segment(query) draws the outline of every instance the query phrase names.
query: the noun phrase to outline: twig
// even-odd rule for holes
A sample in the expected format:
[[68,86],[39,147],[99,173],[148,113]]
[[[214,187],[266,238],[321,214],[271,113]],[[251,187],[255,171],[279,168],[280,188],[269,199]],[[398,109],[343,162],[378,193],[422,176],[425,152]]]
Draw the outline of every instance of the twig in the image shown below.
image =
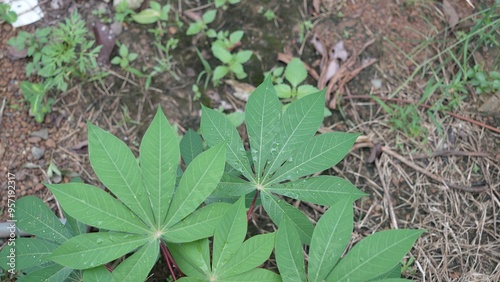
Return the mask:
[[3,117],[3,113],[5,106],[6,101],[6,97],[4,97],[1,108],[0,109],[0,128],[1,130],[1,126]]
[[382,184],[384,191],[384,199],[388,208],[392,226],[393,229],[398,229],[397,220],[392,203],[391,192],[390,194],[389,188],[386,182],[383,177],[383,175],[380,168],[380,163],[378,159],[376,159],[375,162],[376,167],[380,177],[380,180]]

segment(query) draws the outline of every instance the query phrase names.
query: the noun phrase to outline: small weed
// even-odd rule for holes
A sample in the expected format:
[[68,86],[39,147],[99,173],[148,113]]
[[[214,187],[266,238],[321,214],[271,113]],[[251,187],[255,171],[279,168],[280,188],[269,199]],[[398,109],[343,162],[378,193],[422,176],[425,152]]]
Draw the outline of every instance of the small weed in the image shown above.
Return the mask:
[[133,52],[129,52],[129,51],[126,45],[121,44],[117,43],[120,47],[119,48],[119,52],[118,56],[115,56],[111,61],[112,64],[119,65],[121,68],[138,76],[145,76],[142,72],[135,68],[130,65],[130,63],[137,59],[138,55],[138,54]]
[[227,9],[229,4],[235,4],[240,3],[241,0],[215,0],[214,3],[215,3],[215,7],[218,8],[222,7],[223,10],[225,10]]
[[40,85],[26,86],[21,88],[28,93],[22,92],[31,105],[31,113],[35,116],[37,121],[41,122],[45,114],[50,111],[50,104],[54,100],[50,99],[45,102],[45,95],[49,90],[54,89],[65,92],[68,88],[68,85],[73,78],[78,78],[86,80],[93,80],[101,77],[106,74],[99,70],[96,59],[101,46],[93,48],[94,41],[86,39],[88,32],[85,26],[85,22],[81,18],[78,13],[74,12],[63,22],[53,29],[49,27],[38,29],[32,34],[23,31],[19,32],[17,37],[9,39],[8,44],[15,47],[19,50],[27,49],[27,55],[34,60],[26,65],[26,76],[37,75],[43,78],[43,83]]
[[5,3],[0,3],[0,25],[2,22],[6,22],[10,24],[14,23],[17,19],[17,14],[13,11],[10,10],[10,5]]
[[208,10],[202,15],[202,19],[193,23],[190,24],[186,32],[187,35],[195,35],[201,32],[209,34],[216,34],[214,30],[212,29],[208,29],[208,24],[212,23],[215,19],[217,12],[217,10]]

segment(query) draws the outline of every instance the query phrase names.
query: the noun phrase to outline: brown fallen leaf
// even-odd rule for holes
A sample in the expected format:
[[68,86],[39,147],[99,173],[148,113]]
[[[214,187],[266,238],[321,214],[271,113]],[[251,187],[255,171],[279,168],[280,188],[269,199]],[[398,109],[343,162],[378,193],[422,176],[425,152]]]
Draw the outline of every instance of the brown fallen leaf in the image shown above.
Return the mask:
[[452,28],[456,26],[459,20],[459,17],[454,7],[450,4],[448,0],[443,0],[443,12],[450,27]]

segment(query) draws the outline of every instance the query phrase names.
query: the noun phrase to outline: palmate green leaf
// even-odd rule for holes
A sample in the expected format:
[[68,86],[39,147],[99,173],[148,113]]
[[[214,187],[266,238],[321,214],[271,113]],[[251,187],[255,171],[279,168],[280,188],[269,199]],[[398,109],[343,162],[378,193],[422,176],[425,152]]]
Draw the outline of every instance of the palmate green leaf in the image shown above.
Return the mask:
[[180,243],[193,241],[212,236],[221,217],[231,205],[226,203],[213,203],[198,210],[170,228],[163,232],[163,239],[168,242]]
[[306,276],[304,264],[304,256],[301,241],[296,229],[290,221],[286,218],[282,221],[281,225],[276,233],[276,241],[275,252],[277,264],[283,281],[306,281]]
[[270,233],[266,234],[262,234],[254,236],[245,241],[238,249],[234,255],[220,268],[218,275],[222,277],[226,277],[250,271],[265,262],[269,257],[274,247],[275,235],[274,233]]
[[266,269],[258,268],[251,270],[241,274],[227,277],[223,277],[215,281],[228,282],[232,282],[236,281],[241,282],[278,282],[282,281],[280,276],[273,272]]
[[272,177],[271,183],[278,183],[286,179],[289,180],[294,180],[300,177],[308,175],[328,169],[337,164],[349,152],[357,138],[358,134],[345,133],[341,132],[334,132],[330,133],[321,134],[310,139],[307,143],[302,146],[291,155],[289,160],[281,167],[276,172]]
[[324,95],[324,91],[304,97],[288,105],[290,105],[284,113],[280,121],[277,137],[278,141],[273,143],[270,151],[272,155],[268,158],[272,161],[267,165],[264,180],[268,180],[277,169],[281,166],[283,162],[289,160],[293,152],[305,144],[314,134],[320,126],[323,119]]
[[245,239],[247,228],[244,197],[241,197],[236,203],[231,206],[221,218],[215,230],[213,247],[212,268],[213,273],[220,274],[221,270],[219,268],[225,265],[236,252]]
[[132,255],[119,264],[113,271],[112,274],[115,281],[132,281],[130,282],[139,281],[145,281],[149,273],[158,259],[159,249],[159,242],[156,240],[154,240],[143,246],[137,251]]
[[110,133],[88,122],[89,158],[92,166],[96,174],[102,182],[110,191],[143,220],[149,225],[153,226],[154,217],[151,210],[148,194],[143,185],[141,171],[135,157],[127,146],[121,141]]
[[256,174],[259,179],[261,176],[270,152],[273,140],[275,140],[276,133],[276,129],[279,123],[282,105],[276,95],[270,76],[268,76],[261,85],[257,87],[249,98],[245,108],[246,124],[251,148],[251,152]]
[[83,234],[72,238],[64,243],[47,258],[62,265],[77,269],[85,269],[94,267],[103,264],[120,257],[132,251],[140,246],[145,244],[153,238],[142,235],[133,235],[121,233],[104,232],[96,233]]
[[45,204],[40,198],[33,196],[27,196],[21,198],[16,201],[16,217],[18,218],[17,227],[24,231],[52,242],[63,243],[71,237],[71,233]]
[[224,171],[226,148],[225,144],[221,143],[209,149],[196,157],[188,167],[182,176],[170,206],[164,226],[168,228],[181,220],[191,213],[214,191]]
[[17,281],[41,281],[56,282],[65,281],[70,275],[74,270],[71,268],[56,264],[51,264],[53,265],[45,266],[32,272]]
[[121,231],[135,233],[148,233],[148,227],[139,219],[130,210],[117,200],[100,188],[91,185],[80,183],[69,183],[67,184],[54,184],[46,185],[58,200],[65,211],[76,219],[86,224],[100,228],[117,231]]
[[42,264],[48,262],[47,256],[57,249],[58,245],[39,238],[19,238],[15,240],[15,246],[10,244],[5,245],[0,253],[0,267],[7,270],[11,268],[8,264],[10,261],[9,255],[11,255],[11,249],[15,249],[15,268],[20,270],[25,269]]
[[83,281],[88,282],[99,282],[103,281],[110,282],[115,282],[115,280],[112,274],[109,270],[107,270],[105,266],[102,265],[97,267],[84,270],[83,273]]
[[174,258],[175,262],[185,275],[191,276],[185,278],[197,278],[204,279],[209,276],[211,272],[209,243],[208,239],[204,239],[196,241],[182,244],[167,244],[168,248]]
[[241,172],[247,179],[252,180],[254,177],[244,148],[240,137],[237,130],[225,116],[224,114],[202,106],[201,128],[203,137],[209,146],[213,146],[222,142],[226,142],[227,153],[226,158],[227,163],[237,170]]
[[286,218],[291,221],[293,225],[298,232],[302,243],[306,244],[310,243],[314,228],[312,224],[309,220],[301,211],[281,200],[275,196],[271,194],[266,191],[261,191],[261,197],[263,206],[275,224],[279,227],[283,219]]
[[385,230],[369,236],[357,243],[337,265],[327,278],[327,281],[361,281],[370,279],[385,273],[392,269],[410,249],[416,240],[423,232],[422,230]]
[[158,107],[156,115],[144,135],[140,147],[140,166],[144,182],[144,186],[148,191],[152,209],[154,215],[156,228],[160,229],[165,218],[173,195],[176,178],[176,174],[180,159],[180,152],[177,135],[162,111],[161,107]]
[[353,200],[360,198],[366,194],[359,190],[349,181],[339,177],[322,175],[320,176],[307,178],[272,186],[270,188],[266,188],[266,191],[282,195],[303,201],[315,203],[316,204],[329,206],[345,198],[350,198]]
[[182,158],[187,166],[197,156],[203,152],[203,142],[200,135],[191,129],[190,128],[182,138],[180,142],[180,150]]
[[337,263],[348,244],[350,240],[353,228],[353,208],[351,199],[345,199],[332,205],[324,215],[319,220],[313,234],[309,251],[309,262],[308,267],[309,281],[315,281],[320,282],[324,280]]

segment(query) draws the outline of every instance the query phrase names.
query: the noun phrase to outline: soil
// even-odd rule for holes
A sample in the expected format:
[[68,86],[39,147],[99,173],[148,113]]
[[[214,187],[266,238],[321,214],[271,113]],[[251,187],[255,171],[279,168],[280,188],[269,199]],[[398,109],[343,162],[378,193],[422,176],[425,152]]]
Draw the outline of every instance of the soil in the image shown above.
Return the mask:
[[[400,131],[391,129],[388,113],[371,99],[341,99],[340,106],[324,123],[328,130],[360,132],[369,137],[371,143],[378,143],[405,157],[416,165],[448,182],[464,187],[487,187],[480,192],[469,192],[438,182],[384,153],[375,163],[366,164],[372,149],[359,147],[353,150],[342,163],[328,173],[348,178],[358,187],[370,195],[356,203],[356,220],[353,243],[374,232],[390,228],[420,228],[426,230],[410,253],[415,261],[404,274],[409,279],[437,281],[498,281],[500,277],[500,256],[498,246],[500,239],[498,212],[500,208],[500,143],[499,139],[500,113],[498,108],[486,114],[477,112],[486,99],[471,93],[454,113],[491,126],[496,132],[446,114],[439,114],[434,122],[419,108],[420,124],[427,132],[417,137],[410,137]],[[13,60],[9,57],[7,41],[21,30],[33,32],[36,28],[53,25],[77,9],[89,26],[95,18],[92,11],[103,7],[112,16],[112,4],[101,1],[66,1],[63,9],[54,10],[48,1],[42,1],[46,17],[40,22],[16,29],[5,23],[0,24],[0,170],[2,175],[0,195],[3,211],[0,222],[8,219],[4,205],[7,201],[7,173],[16,174],[16,197],[34,195],[40,197],[59,215],[56,201],[42,183],[65,183],[78,176],[91,185],[102,186],[90,167],[86,146],[88,121],[115,134],[137,153],[140,140],[158,105],[162,107],[170,122],[178,125],[180,135],[189,128],[198,129],[200,100],[194,102],[191,86],[203,68],[193,47],[198,47],[211,63],[215,62],[205,38],[183,36],[190,19],[183,15],[184,27],[170,26],[168,36],[179,38],[179,46],[174,50],[171,71],[183,79],[178,79],[166,72],[155,77],[150,90],[145,90],[144,79],[128,74],[116,66],[109,66],[109,75],[102,82],[84,83],[76,80],[66,93],[49,93],[56,101],[43,123],[36,123],[19,88],[19,83],[24,80],[36,81],[34,77],[26,78],[25,68],[30,59]],[[246,32],[241,48],[255,50],[255,55],[245,67],[249,75],[245,82],[257,86],[262,80],[264,71],[283,64],[276,59],[279,52],[299,57],[309,66],[315,66],[320,59],[307,39],[300,41],[297,31],[300,22],[305,19],[318,20],[329,18],[338,23],[341,29],[336,31],[345,41],[346,48],[353,55],[370,39],[376,40],[353,61],[359,67],[365,59],[375,58],[379,61],[360,72],[341,88],[345,95],[375,94],[383,97],[418,102],[426,85],[426,78],[411,75],[424,62],[436,54],[436,48],[444,46],[437,40],[425,45],[421,44],[433,36],[452,41],[453,33],[443,35],[449,24],[441,1],[321,1],[319,14],[308,1],[254,1],[242,0],[240,4],[229,7],[225,13],[230,16],[217,18],[214,26],[231,30],[242,29]],[[117,39],[139,55],[134,67],[151,66],[158,55],[147,29],[153,27],[127,23]],[[242,110],[244,104],[232,97],[229,86],[223,84],[204,92],[201,101],[208,105],[219,104],[221,99]],[[495,1],[477,1],[475,9],[466,1],[449,1],[459,18],[464,19]],[[165,265],[158,263],[148,281],[164,280],[169,275]],[[475,51],[486,61],[498,61],[498,51],[484,47]],[[275,20],[265,21],[258,12],[259,5],[276,11]],[[299,206],[315,221],[321,213],[321,208],[303,204]],[[62,172],[62,176],[48,176],[47,169],[51,163]],[[192,1],[180,1],[183,11],[198,7]],[[266,214],[258,214],[260,224],[254,224],[258,231],[265,225]],[[455,72],[441,73],[445,80],[452,79]],[[430,156],[433,152],[454,152],[448,155]],[[382,81],[382,87],[374,87],[373,79]],[[479,152],[484,155],[459,154],[455,152]],[[436,122],[445,130],[440,134]],[[316,84],[314,78],[307,78],[309,83]]]

